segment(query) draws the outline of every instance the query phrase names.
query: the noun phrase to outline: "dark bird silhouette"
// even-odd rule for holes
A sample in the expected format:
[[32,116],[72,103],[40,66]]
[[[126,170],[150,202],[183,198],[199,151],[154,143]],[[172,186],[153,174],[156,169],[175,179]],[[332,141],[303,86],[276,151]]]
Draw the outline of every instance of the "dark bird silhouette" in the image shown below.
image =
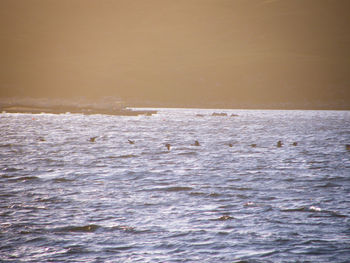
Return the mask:
[[229,147],[232,147],[233,146],[232,143],[229,143]]
[[277,147],[282,147],[282,145],[283,145],[281,141],[278,141],[277,143]]
[[135,142],[131,140],[128,139],[129,144],[134,144]]
[[233,217],[226,215],[224,215],[220,217],[216,220],[222,221],[235,219]]
[[40,136],[39,141],[45,142],[43,141],[46,141],[45,138],[41,137]]
[[250,144],[252,145],[250,146],[255,148],[257,145],[258,144]]
[[350,144],[346,144],[346,146],[345,146],[347,151],[350,151]]
[[227,116],[227,113],[219,113],[216,112],[212,113],[212,116]]
[[297,142],[292,142],[294,143],[291,145],[296,146],[299,144]]
[[164,145],[166,146],[169,151],[171,146],[168,142],[167,144]]
[[91,142],[95,142],[95,139],[99,136],[94,136],[96,137],[92,137],[88,140]]
[[191,145],[195,146],[200,146],[200,143],[196,140],[194,144]]

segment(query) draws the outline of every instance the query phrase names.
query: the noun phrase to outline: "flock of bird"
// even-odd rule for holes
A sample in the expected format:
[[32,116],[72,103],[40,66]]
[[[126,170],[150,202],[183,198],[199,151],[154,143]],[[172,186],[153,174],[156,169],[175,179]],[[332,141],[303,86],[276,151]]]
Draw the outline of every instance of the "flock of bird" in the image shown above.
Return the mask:
[[[98,137],[99,136],[89,137],[89,142],[90,142],[94,143]],[[195,140],[193,144],[190,145],[192,146],[200,146],[200,145],[199,141]],[[282,147],[283,145],[282,141],[278,141],[276,145],[278,148]],[[166,143],[165,146],[168,149],[166,150],[170,150],[171,149],[171,145],[170,143]],[[350,151],[350,144],[346,144],[345,147],[346,150],[349,151]],[[128,143],[131,144],[135,144],[135,141],[128,139]],[[39,137],[39,141],[43,141],[42,142],[46,141],[45,138],[41,137]],[[293,141],[292,146],[298,146],[298,142],[294,142]],[[250,146],[254,148],[257,147],[257,144],[251,144]],[[229,147],[233,147],[233,144],[231,143],[228,144]]]
[[[193,144],[190,145],[192,146],[200,146],[200,144],[198,140],[195,140]],[[278,148],[282,147],[283,145],[282,141],[278,141],[276,145]],[[96,137],[92,137],[88,140],[91,142],[95,142],[95,141],[98,136],[94,136]],[[168,149],[166,150],[170,150],[171,149],[171,145],[170,143],[166,143],[165,146]],[[135,141],[128,139],[128,143],[131,144],[135,144]],[[257,147],[257,144],[251,144],[250,146],[254,148]],[[292,145],[293,146],[297,146],[298,144],[297,142],[293,142]],[[350,150],[350,145],[346,145],[346,149],[349,150]],[[229,147],[233,147],[233,144],[231,143],[228,144]]]
[[[282,141],[279,140],[275,146],[279,148],[283,146],[283,145]],[[190,145],[192,146],[200,146],[200,145],[199,141],[195,140],[193,144]],[[171,144],[170,143],[166,143],[165,146],[168,149],[166,150],[170,150],[171,146]],[[350,144],[346,144],[345,147],[347,151],[350,151]],[[97,136],[95,137],[91,137],[89,141],[91,142],[95,142],[95,140],[97,137]],[[135,141],[128,139],[129,144],[135,144]],[[298,142],[294,142],[290,145],[294,146],[298,146]],[[257,147],[257,144],[251,144],[250,146],[254,148]],[[233,144],[231,143],[228,144],[229,147],[233,147]]]

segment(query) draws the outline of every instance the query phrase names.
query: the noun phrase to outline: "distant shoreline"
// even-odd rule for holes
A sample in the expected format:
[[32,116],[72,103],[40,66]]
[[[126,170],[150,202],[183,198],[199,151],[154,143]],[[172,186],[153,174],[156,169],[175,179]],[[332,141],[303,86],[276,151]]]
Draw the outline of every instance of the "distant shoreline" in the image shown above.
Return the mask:
[[34,114],[47,113],[54,114],[75,113],[87,115],[100,114],[109,115],[128,116],[132,116],[145,115],[149,116],[158,113],[154,110],[142,110],[118,109],[99,109],[83,107],[66,106],[50,107],[42,107],[28,106],[14,105],[16,106],[1,107],[0,110],[1,112],[12,113],[25,113]]
[[128,104],[128,107],[133,108],[172,108],[205,109],[209,109],[238,110],[236,109],[245,110],[325,110],[350,111],[350,105],[341,104],[341,105],[308,104],[287,104],[289,105],[281,104],[235,104],[227,104],[223,103],[223,104],[218,103],[198,104],[193,104],[161,103],[144,103],[140,102],[132,103],[132,102]]
[[62,98],[29,98],[11,97],[9,98],[0,98],[0,112],[4,111],[10,113],[31,113],[35,114],[44,112],[45,113],[61,114],[69,112],[72,113],[79,113],[88,115],[95,114],[120,115],[128,116],[137,115],[153,115],[157,110],[150,110],[146,109],[142,110],[132,110],[129,108],[172,108],[205,109],[219,109],[228,110],[232,109],[263,110],[325,110],[350,111],[350,104],[344,101],[331,103],[315,102],[285,103],[257,103],[235,102],[230,103],[220,102],[211,102],[205,101],[194,103],[163,102],[146,100],[144,101],[132,98],[128,98],[122,99],[114,97],[106,97],[93,99],[79,98],[72,98],[68,99]]

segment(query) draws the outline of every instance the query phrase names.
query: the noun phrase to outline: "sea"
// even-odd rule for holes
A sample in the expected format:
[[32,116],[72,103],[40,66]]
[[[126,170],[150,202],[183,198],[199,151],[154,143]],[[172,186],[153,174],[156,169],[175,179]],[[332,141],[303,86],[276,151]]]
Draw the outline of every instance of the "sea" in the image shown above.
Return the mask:
[[[24,114],[0,113],[0,262],[217,262],[350,262],[350,150],[345,147],[350,141],[350,111],[171,109],[160,108],[153,116],[124,116],[65,114]],[[281,147],[276,146],[278,141],[282,143]]]

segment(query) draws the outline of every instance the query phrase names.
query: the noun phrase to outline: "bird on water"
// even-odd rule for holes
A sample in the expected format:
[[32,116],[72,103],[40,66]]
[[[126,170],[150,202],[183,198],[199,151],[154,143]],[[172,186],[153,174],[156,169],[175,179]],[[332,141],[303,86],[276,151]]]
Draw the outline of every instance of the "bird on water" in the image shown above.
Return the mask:
[[195,146],[200,146],[200,144],[197,140],[194,142],[195,143],[191,145]]
[[92,137],[88,140],[91,142],[95,142],[95,140],[97,137],[96,135],[95,137]]

